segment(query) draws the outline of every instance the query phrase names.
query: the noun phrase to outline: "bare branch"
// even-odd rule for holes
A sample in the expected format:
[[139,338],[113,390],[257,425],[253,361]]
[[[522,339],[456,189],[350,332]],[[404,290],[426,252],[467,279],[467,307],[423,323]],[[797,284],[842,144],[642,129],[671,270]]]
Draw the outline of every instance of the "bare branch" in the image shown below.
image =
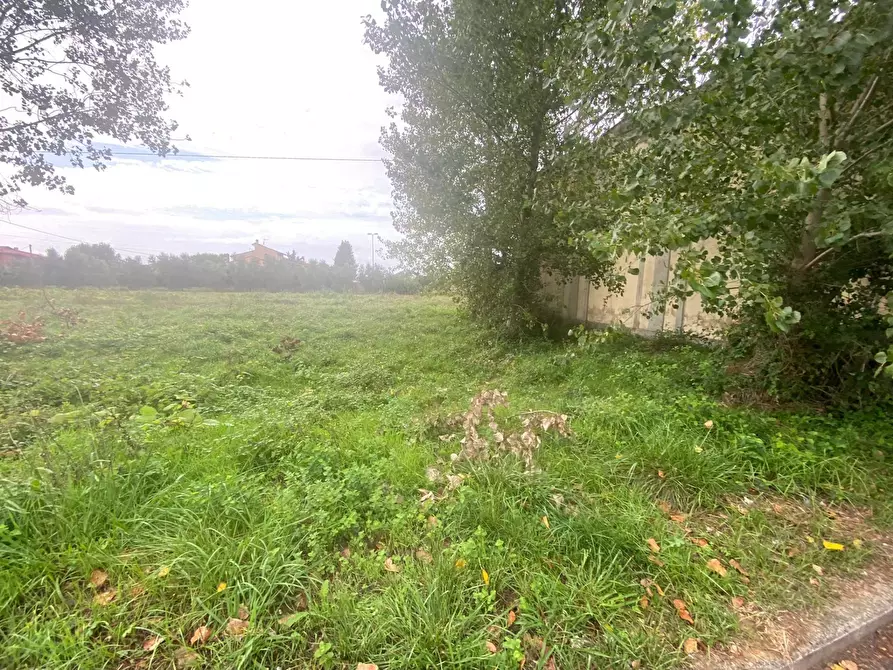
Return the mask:
[[[817,263],[825,256],[834,251],[839,249],[841,247],[830,247],[819,254],[803,267],[804,271]],[[860,233],[847,240],[847,243],[860,238],[868,238],[889,235],[884,231],[873,231],[869,232]]]
[[867,102],[871,96],[880,77],[875,76],[868,87],[859,96],[854,104],[853,111],[848,121],[835,135],[834,142],[835,146],[846,136]]

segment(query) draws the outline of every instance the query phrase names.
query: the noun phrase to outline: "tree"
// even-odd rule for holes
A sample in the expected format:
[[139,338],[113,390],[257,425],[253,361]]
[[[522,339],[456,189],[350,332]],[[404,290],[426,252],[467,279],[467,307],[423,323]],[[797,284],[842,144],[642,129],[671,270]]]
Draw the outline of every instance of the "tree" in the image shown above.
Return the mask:
[[589,24],[588,39],[596,65],[580,78],[586,86],[611,93],[586,113],[601,123],[599,132],[578,142],[572,176],[586,184],[563,209],[575,219],[597,222],[584,239],[604,258],[675,252],[675,279],[657,298],[659,304],[698,294],[707,310],[729,317],[735,324],[728,333],[736,354],[748,356],[753,377],[777,392],[796,391],[824,397],[859,379],[869,382],[886,360],[884,299],[893,288],[893,90],[888,84],[893,71],[893,3],[819,0],[808,5],[789,0],[767,3],[640,0],[614,6],[611,14]]
[[165,119],[165,95],[176,90],[168,69],[155,62],[154,46],[186,37],[189,29],[175,17],[185,5],[184,0],[117,0],[113,2],[60,2],[52,0],[9,0],[0,10],[0,87],[11,103],[0,111],[0,162],[13,166],[11,175],[0,178],[0,201],[9,201],[26,184],[72,193],[73,189],[46,156],[64,156],[73,166],[103,169],[112,152],[93,143],[95,139],[107,136],[123,142],[138,141],[160,156],[175,150],[170,143],[176,124]]
[[555,175],[554,163],[568,138],[575,111],[566,101],[570,79],[564,74],[582,53],[582,30],[590,4],[571,0],[536,0],[520,3],[509,0],[387,0],[382,4],[386,17],[383,23],[366,17],[366,40],[375,53],[388,56],[388,65],[379,72],[384,90],[402,95],[401,123],[394,122],[383,131],[381,143],[391,156],[386,165],[395,192],[394,226],[404,237],[389,248],[405,269],[440,278],[465,301],[472,315],[509,331],[523,330],[538,321],[542,271],[550,269],[567,274],[597,275],[604,269],[569,240],[568,220],[557,218],[550,193]]
[[349,241],[343,240],[340,244],[335,255],[332,268],[335,287],[339,290],[345,291],[351,288],[356,277],[357,271],[357,266],[352,247]]

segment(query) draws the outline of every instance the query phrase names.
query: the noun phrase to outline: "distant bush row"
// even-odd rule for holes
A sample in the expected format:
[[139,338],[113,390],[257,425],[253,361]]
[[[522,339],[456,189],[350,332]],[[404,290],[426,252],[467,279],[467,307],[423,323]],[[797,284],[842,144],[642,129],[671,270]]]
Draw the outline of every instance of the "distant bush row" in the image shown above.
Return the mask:
[[0,267],[0,286],[123,287],[133,289],[165,288],[170,289],[202,288],[223,291],[261,291],[282,292],[339,291],[386,292],[404,294],[420,293],[429,283],[426,278],[383,268],[351,264],[331,264],[313,259],[308,260],[293,253],[283,259],[269,259],[263,264],[233,261],[228,254],[161,254],[147,259],[122,257],[108,244],[80,244],[67,249],[63,255],[51,248],[41,260],[19,260]]

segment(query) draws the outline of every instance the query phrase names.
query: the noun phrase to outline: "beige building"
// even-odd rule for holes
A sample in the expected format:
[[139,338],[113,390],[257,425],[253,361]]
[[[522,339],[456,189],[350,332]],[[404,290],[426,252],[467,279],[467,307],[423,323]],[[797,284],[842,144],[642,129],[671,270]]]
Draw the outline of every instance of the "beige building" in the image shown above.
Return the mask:
[[696,294],[682,301],[676,309],[669,305],[662,311],[652,311],[652,296],[673,280],[673,266],[678,254],[671,252],[660,256],[654,256],[638,259],[632,255],[621,260],[617,266],[625,269],[638,267],[638,274],[626,274],[625,288],[618,294],[612,294],[603,287],[595,287],[583,277],[574,277],[566,281],[554,276],[544,276],[544,290],[552,302],[553,308],[565,321],[590,325],[620,325],[642,335],[654,335],[662,331],[688,332],[709,335],[722,325],[722,319],[702,311],[700,295]]

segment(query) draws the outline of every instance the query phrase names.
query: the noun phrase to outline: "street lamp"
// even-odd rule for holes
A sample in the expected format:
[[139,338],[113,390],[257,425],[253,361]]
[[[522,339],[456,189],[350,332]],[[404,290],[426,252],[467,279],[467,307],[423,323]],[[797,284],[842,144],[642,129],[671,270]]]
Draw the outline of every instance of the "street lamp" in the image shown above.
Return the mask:
[[[369,235],[371,239],[372,257],[372,269],[375,270],[375,238],[379,235],[374,232],[370,232],[366,234]],[[380,235],[379,238],[380,240]]]

